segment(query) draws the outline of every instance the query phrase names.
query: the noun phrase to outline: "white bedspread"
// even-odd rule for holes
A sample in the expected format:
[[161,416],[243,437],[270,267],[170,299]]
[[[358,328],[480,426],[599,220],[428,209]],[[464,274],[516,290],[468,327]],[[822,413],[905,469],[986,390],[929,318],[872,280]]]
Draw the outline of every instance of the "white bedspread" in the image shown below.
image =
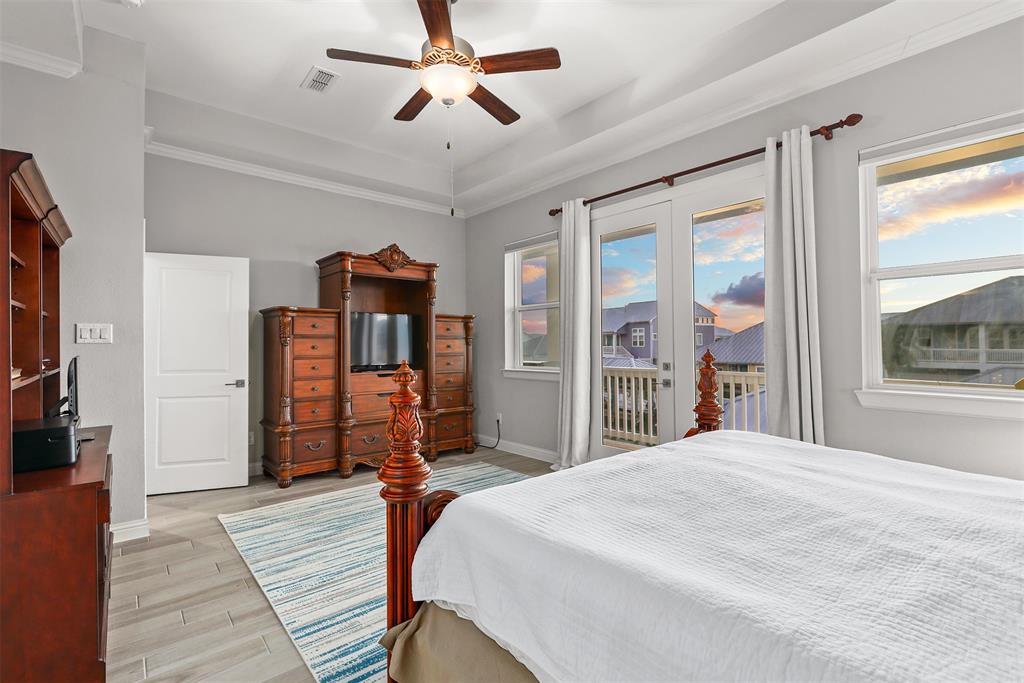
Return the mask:
[[456,610],[520,659],[541,681],[1020,681],[1024,676],[1023,482],[971,474],[753,434],[718,432],[614,457],[518,483],[467,495],[452,502],[416,552],[413,595]]

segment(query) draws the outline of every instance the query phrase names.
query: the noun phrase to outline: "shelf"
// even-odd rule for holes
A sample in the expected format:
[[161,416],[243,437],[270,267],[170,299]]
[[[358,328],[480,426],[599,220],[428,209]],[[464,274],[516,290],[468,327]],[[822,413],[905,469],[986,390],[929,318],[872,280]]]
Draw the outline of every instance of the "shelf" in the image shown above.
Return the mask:
[[21,376],[12,380],[12,390],[15,390],[33,383],[39,380],[40,376],[38,375],[31,375],[29,376]]
[[56,374],[59,374],[60,370],[59,368],[53,368],[55,369],[45,370],[42,374],[42,378],[47,378]]
[[26,305],[12,298],[10,301],[11,307],[12,308],[20,310],[27,310]]
[[25,261],[14,253],[15,252],[10,252],[10,257],[11,265],[16,268],[23,268],[27,265]]

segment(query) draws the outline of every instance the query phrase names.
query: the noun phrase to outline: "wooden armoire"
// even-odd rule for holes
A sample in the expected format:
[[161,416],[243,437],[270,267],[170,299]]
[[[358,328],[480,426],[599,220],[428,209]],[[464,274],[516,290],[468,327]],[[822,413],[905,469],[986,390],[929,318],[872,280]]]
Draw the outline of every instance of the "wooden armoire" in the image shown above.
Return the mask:
[[372,255],[338,251],[319,260],[319,308],[275,307],[262,310],[264,321],[264,444],[263,469],[283,487],[290,486],[293,476],[336,469],[342,477],[350,477],[356,464],[380,467],[389,451],[385,427],[390,414],[388,398],[396,389],[391,372],[352,372],[350,319],[353,312],[402,313],[411,315],[418,325],[410,361],[417,376],[412,388],[421,395],[424,426],[423,453],[432,462],[440,451],[457,448],[474,452],[473,427],[472,348],[473,316],[435,314],[437,264],[414,261],[394,243]]

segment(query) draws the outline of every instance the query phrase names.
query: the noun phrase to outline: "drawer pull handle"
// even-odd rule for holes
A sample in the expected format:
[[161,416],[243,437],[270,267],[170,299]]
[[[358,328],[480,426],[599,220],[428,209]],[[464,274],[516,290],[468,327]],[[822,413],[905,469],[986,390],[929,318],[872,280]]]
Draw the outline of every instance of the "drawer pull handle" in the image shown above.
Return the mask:
[[313,322],[310,326],[314,329],[319,329],[320,327],[320,323],[318,322]]
[[446,344],[446,349],[453,349],[452,344]]
[[311,391],[313,392],[317,392],[320,390],[319,386],[314,385],[314,386],[311,387]]
[[391,392],[381,392],[376,395],[379,397],[389,397],[391,394]]
[[453,384],[454,382],[454,380],[450,378],[449,377],[446,381],[446,384]]
[[362,437],[362,440],[365,444],[369,445],[373,444],[377,442],[379,438],[379,434],[375,434],[371,435]]
[[449,424],[445,424],[442,428],[446,431],[450,431],[453,429],[453,425]]
[[315,364],[311,366],[311,369],[315,371],[319,370],[320,368],[319,364]]
[[317,344],[312,344],[311,347],[312,350],[317,350],[319,349],[319,345]]
[[320,408],[316,407],[311,410],[312,414],[316,415],[320,413]]
[[326,440],[321,439],[318,444],[314,446],[311,442],[306,442],[304,445],[305,448],[311,451],[317,451],[322,449],[326,445]]

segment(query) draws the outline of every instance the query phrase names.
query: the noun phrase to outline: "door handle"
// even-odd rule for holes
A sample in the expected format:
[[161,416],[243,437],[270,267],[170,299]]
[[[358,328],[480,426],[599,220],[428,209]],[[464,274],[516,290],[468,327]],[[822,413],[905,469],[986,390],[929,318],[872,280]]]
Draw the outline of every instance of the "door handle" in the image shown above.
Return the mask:
[[246,385],[246,379],[237,379],[237,380],[225,384],[225,386],[230,386],[240,388],[244,388]]
[[672,386],[672,380],[668,378],[661,380],[661,385],[666,388],[671,388]]

